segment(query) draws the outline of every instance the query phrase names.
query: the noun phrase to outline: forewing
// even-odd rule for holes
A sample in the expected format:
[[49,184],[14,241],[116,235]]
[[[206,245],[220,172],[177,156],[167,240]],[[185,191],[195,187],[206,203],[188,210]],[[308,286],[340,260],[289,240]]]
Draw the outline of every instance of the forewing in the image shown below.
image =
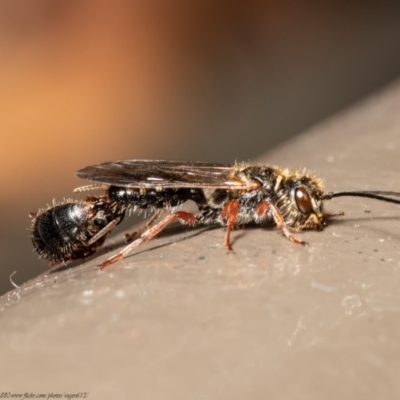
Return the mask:
[[231,164],[225,164],[202,162],[165,161],[157,160],[125,160],[105,163],[86,167],[77,172],[78,177],[100,183],[117,186],[140,188],[211,188],[242,189],[246,187],[246,183],[234,177],[235,170],[235,166]]

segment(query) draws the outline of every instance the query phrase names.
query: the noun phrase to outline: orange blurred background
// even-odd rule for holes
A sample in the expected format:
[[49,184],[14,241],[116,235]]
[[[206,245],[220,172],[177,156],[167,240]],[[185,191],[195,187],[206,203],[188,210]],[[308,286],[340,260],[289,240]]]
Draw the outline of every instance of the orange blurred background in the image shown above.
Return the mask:
[[8,275],[17,270],[13,280],[20,284],[47,268],[46,262],[37,259],[30,242],[28,213],[57,199],[72,196],[72,188],[85,184],[73,176],[76,170],[90,164],[126,158],[148,158],[217,161],[230,161],[251,159],[398,77],[400,69],[400,2],[350,2],[214,1],[172,1],[88,0],[83,1],[15,0],[0,3],[0,129],[2,141],[0,149],[1,184],[0,207],[2,222],[0,229],[0,294],[12,288]]

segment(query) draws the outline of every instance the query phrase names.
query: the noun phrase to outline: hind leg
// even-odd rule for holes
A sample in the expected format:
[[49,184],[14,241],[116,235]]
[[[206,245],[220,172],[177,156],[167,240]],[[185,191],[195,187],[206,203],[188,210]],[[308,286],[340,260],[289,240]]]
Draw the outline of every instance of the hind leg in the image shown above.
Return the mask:
[[159,233],[169,224],[174,220],[179,219],[188,224],[192,225],[196,223],[196,219],[194,215],[190,213],[182,211],[180,211],[169,215],[165,218],[141,234],[139,238],[130,243],[115,255],[107,259],[98,265],[100,269],[102,269],[109,265],[122,259],[128,254],[136,247],[142,243],[151,239]]

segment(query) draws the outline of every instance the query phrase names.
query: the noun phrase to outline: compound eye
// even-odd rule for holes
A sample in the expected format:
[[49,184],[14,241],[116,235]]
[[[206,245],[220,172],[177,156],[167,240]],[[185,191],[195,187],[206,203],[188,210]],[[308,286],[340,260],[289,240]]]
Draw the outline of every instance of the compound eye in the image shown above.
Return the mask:
[[302,213],[307,214],[311,214],[313,211],[311,197],[306,189],[302,187],[296,189],[295,194],[295,198],[296,204],[298,208]]

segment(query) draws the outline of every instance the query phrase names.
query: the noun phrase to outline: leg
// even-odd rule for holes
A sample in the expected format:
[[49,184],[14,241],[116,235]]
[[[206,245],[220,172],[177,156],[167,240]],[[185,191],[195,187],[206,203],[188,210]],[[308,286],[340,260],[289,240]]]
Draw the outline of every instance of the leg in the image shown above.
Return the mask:
[[126,242],[130,242],[136,238],[141,235],[152,226],[154,222],[158,219],[165,210],[163,209],[159,209],[155,211],[155,212],[145,224],[141,226],[135,231],[134,232],[125,234]]
[[91,245],[101,238],[106,235],[120,222],[120,218],[117,218],[112,221],[106,226],[102,229],[87,242],[87,246],[89,246]]
[[227,230],[224,244],[229,249],[227,250],[233,251],[230,237],[232,229],[234,228],[236,222],[238,211],[238,201],[236,200],[230,200],[224,207],[221,213],[221,217],[223,218],[227,218]]
[[194,215],[190,213],[182,211],[180,211],[169,215],[165,218],[156,224],[140,235],[140,237],[125,247],[117,254],[107,259],[103,262],[99,264],[99,268],[102,269],[107,266],[122,259],[136,247],[145,241],[149,240],[155,236],[167,226],[171,222],[176,219],[180,219],[185,222],[189,224],[193,224],[197,221]]
[[278,228],[281,228],[286,237],[292,242],[297,244],[306,245],[307,243],[296,238],[291,234],[288,228],[282,215],[279,210],[273,203],[265,201],[265,202],[260,203],[258,207],[258,212],[261,217],[264,214],[268,208],[270,209],[275,222]]

